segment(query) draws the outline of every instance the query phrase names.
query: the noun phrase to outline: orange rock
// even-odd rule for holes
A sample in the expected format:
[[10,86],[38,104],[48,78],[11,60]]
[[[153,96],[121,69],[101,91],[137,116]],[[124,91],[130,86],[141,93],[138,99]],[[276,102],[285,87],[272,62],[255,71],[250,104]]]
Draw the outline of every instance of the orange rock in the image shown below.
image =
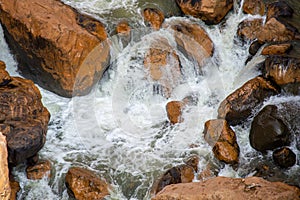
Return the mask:
[[199,18],[208,24],[218,24],[226,15],[232,8],[233,6],[233,1],[231,0],[176,0],[177,3],[181,9],[184,14],[193,16],[194,17]]
[[244,120],[251,115],[251,113],[256,107],[261,105],[265,98],[278,94],[280,89],[270,81],[262,77],[257,77],[252,79],[248,81],[242,86],[226,97],[226,99],[222,101],[218,109],[218,118],[225,119],[231,125],[235,125],[240,123]]
[[263,1],[264,0],[245,0],[243,6],[243,11],[248,14],[254,15],[258,15],[256,14],[263,16],[265,12],[265,5]]
[[72,8],[56,0],[25,0],[21,1],[0,1],[0,20],[3,27],[5,36],[10,47],[17,56],[16,57],[19,63],[19,69],[25,77],[32,79],[41,86],[60,95],[68,97],[75,95],[80,95],[88,93],[93,85],[99,80],[107,66],[109,58],[109,46],[105,42],[107,35],[103,24],[88,16],[78,13]]
[[163,12],[157,9],[153,8],[146,8],[145,10],[144,8],[143,14],[145,21],[149,22],[154,30],[159,30],[164,20],[164,16]]
[[250,20],[245,20],[240,23],[238,28],[238,32],[237,33],[239,37],[245,40],[252,40],[256,39],[258,34],[261,30],[263,25],[263,23],[262,19],[252,19]]
[[220,119],[216,119],[214,120],[210,120],[205,123],[204,136],[205,140],[212,146],[213,146],[213,152],[216,158],[226,163],[230,164],[234,164],[238,163],[239,159],[239,147],[236,140],[236,136],[235,133],[230,127],[226,120]]
[[40,161],[36,164],[33,166],[31,166],[27,167],[26,171],[27,175],[27,178],[30,179],[34,180],[41,179],[45,177],[51,178],[51,165],[50,161],[46,160],[44,161]]
[[116,26],[116,30],[117,34],[125,35],[129,35],[131,31],[131,29],[127,21],[122,21]]
[[283,43],[281,44],[277,44],[269,45],[265,47],[264,48],[261,53],[263,55],[281,55],[287,53],[287,51],[291,49],[292,45],[289,43]]
[[0,180],[0,198],[4,200],[9,200],[11,195],[11,188],[9,182],[9,172],[7,159],[8,157],[7,147],[6,138],[0,131],[0,175],[1,173]]
[[0,62],[0,86],[6,85],[10,80],[11,82],[11,78],[9,74],[5,69],[6,69],[5,63],[1,61]]
[[213,199],[217,198],[222,200],[243,199],[258,199],[271,200],[278,199],[276,200],[285,199],[294,200],[299,199],[300,193],[300,189],[294,186],[291,186],[284,183],[278,182],[271,182],[267,181],[262,178],[254,177],[248,177],[244,179],[239,178],[217,177],[202,182],[182,183],[174,185],[170,185],[166,187],[151,200],[183,200],[181,199],[188,200]]
[[71,167],[73,168],[70,168],[66,176],[65,181],[68,191],[69,195],[73,197],[78,200],[99,200],[103,199],[108,195],[109,195],[108,187],[109,187],[106,182],[100,179],[97,175],[90,171],[89,170],[76,167]]
[[180,101],[172,101],[167,103],[166,108],[168,118],[172,124],[174,124],[179,123],[183,121],[182,115],[182,111],[184,107],[184,103]]
[[10,200],[17,200],[17,194],[20,190],[21,189],[20,186],[19,182],[18,182],[14,180],[10,180],[11,194]]

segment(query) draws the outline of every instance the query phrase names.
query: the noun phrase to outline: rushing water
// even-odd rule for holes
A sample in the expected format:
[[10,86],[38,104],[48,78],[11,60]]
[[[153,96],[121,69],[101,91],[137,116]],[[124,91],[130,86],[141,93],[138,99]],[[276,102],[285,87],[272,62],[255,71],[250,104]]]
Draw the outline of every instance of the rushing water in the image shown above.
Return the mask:
[[[114,1],[64,0],[69,4],[100,19],[106,23],[116,24],[120,19],[130,17],[134,27],[142,28],[133,30],[135,34],[132,42],[125,48],[119,45],[119,39],[116,35],[110,38],[113,44],[112,63],[102,79],[89,95],[71,99],[63,98],[40,88],[43,98],[43,102],[50,112],[51,116],[46,144],[39,154],[42,158],[51,160],[53,164],[53,178],[34,181],[26,179],[24,166],[20,166],[13,171],[20,183],[22,189],[18,199],[69,199],[64,183],[64,176],[70,166],[79,166],[91,169],[106,179],[113,187],[109,199],[150,199],[151,187],[163,172],[173,166],[183,163],[184,159],[193,154],[200,156],[199,171],[205,168],[208,163],[212,163],[220,169],[218,175],[234,177],[244,177],[255,172],[251,163],[263,156],[252,149],[249,144],[249,123],[233,127],[237,134],[239,145],[241,149],[239,169],[235,170],[227,165],[222,165],[213,158],[210,147],[203,139],[203,133],[204,124],[207,120],[216,118],[218,105],[225,97],[248,80],[258,75],[259,71],[255,68],[256,64],[263,61],[265,57],[257,56],[245,66],[249,44],[243,44],[235,38],[238,23],[249,16],[243,14],[236,4],[235,10],[228,15],[226,23],[221,26],[206,26],[201,20],[179,17],[173,17],[166,20],[170,21],[180,19],[199,23],[207,32],[213,41],[215,46],[214,56],[199,74],[194,71],[194,63],[177,50],[174,37],[168,29],[162,29],[154,33],[145,28],[140,12],[146,2],[142,1],[130,0],[123,1],[119,0]],[[145,77],[145,69],[143,65],[143,58],[151,43],[161,37],[166,39],[180,57],[183,68],[183,78],[175,89],[170,98],[166,99],[162,95],[153,93],[153,83]],[[165,108],[167,102],[173,100],[180,100],[190,93],[198,97],[197,105],[190,106],[183,112],[184,122],[173,126],[166,123],[167,119]],[[9,72],[17,76],[16,68],[17,64],[9,52],[1,30],[1,50],[0,59],[6,62]],[[277,103],[288,100],[299,101],[300,97],[272,97],[266,104]],[[300,172],[298,164],[285,173],[287,179]],[[162,9],[167,5],[153,4]],[[294,144],[293,149],[299,153]]]

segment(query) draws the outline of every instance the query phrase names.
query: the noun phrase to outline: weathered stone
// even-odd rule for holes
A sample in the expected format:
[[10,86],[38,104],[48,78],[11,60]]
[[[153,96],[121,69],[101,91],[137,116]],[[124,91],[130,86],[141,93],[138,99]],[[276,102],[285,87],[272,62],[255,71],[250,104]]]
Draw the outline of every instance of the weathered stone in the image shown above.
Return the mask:
[[68,194],[72,197],[78,200],[100,200],[105,198],[105,196],[109,195],[108,186],[106,182],[102,180],[95,174],[89,170],[76,167],[71,167],[73,168],[70,168],[66,176],[65,180],[66,186],[68,190]]
[[10,180],[11,194],[10,200],[17,200],[17,195],[21,188],[20,189],[20,185],[19,182],[18,182],[14,180]]
[[173,185],[167,186],[151,200],[189,200],[212,199],[220,199],[224,200],[241,199],[253,199],[276,200],[294,200],[299,199],[300,193],[300,189],[294,186],[291,186],[281,182],[271,182],[267,181],[262,178],[254,177],[248,177],[244,179],[239,178],[217,177],[202,182],[184,183]]
[[12,77],[10,82],[0,87],[0,129],[6,137],[8,149],[8,159],[9,163],[14,165],[22,162],[36,154],[43,146],[45,142],[48,123],[49,121],[50,115],[47,109],[43,105],[41,101],[41,95],[38,89],[32,81],[16,77]]
[[51,165],[50,161],[46,160],[44,161],[40,161],[36,164],[32,166],[27,167],[26,171],[27,175],[27,178],[30,179],[34,180],[41,179],[45,177],[50,178],[51,176]]
[[290,27],[287,27],[286,25],[279,21],[275,18],[270,18],[262,28],[257,34],[257,39],[261,42],[286,42],[295,39],[296,33],[297,32]]
[[204,138],[213,148],[213,152],[216,158],[226,163],[230,164],[234,164],[238,163],[239,159],[239,147],[236,140],[236,136],[235,133],[230,127],[226,120],[220,119],[216,119],[214,120],[210,120],[205,123],[204,134]]
[[175,51],[168,43],[167,39],[160,38],[160,39],[152,43],[149,50],[146,54],[144,60],[144,65],[149,74],[148,78],[149,77],[155,82],[159,84],[162,89],[157,93],[162,93],[162,95],[168,98],[173,90],[179,83],[181,77],[180,64],[179,58]]
[[168,118],[171,123],[174,124],[178,123],[183,122],[182,113],[182,111],[184,107],[184,103],[180,101],[172,101],[167,103],[166,108]]
[[245,0],[243,6],[243,11],[248,14],[255,15],[259,15],[263,16],[265,12],[265,5],[263,1],[264,0]]
[[265,47],[263,49],[261,53],[263,55],[281,55],[286,53],[291,49],[292,45],[289,43],[282,43],[280,44],[272,44]]
[[154,30],[159,30],[164,20],[164,16],[163,12],[157,9],[151,8],[146,8],[145,10],[144,8],[143,14],[145,21],[149,22],[151,26]]
[[275,2],[268,4],[267,9],[267,21],[272,18],[274,17],[275,18],[282,17],[291,18],[293,14],[294,11],[293,10],[285,1],[279,1]]
[[248,19],[243,21],[239,24],[237,33],[240,38],[244,40],[254,40],[258,37],[257,36],[261,30],[263,26],[263,20],[261,19],[254,19],[248,20]]
[[25,77],[32,79],[41,86],[60,95],[70,97],[74,95],[81,95],[89,92],[94,83],[98,81],[107,67],[109,56],[109,48],[107,43],[105,43],[107,36],[104,25],[88,16],[83,15],[77,12],[72,8],[56,0],[24,0],[22,1],[0,1],[0,20],[3,27],[5,36],[10,47],[16,55],[19,65],[19,69]]
[[121,21],[121,22],[117,24],[116,29],[116,33],[118,34],[125,35],[129,35],[131,31],[131,29],[127,21]]
[[285,147],[278,149],[273,152],[273,159],[275,163],[281,167],[286,168],[291,167],[296,164],[296,154],[290,149],[286,147]]
[[230,125],[235,125],[240,123],[244,120],[248,118],[253,110],[254,109],[261,105],[264,100],[270,96],[275,95],[279,93],[279,89],[272,83],[268,80],[262,77],[257,77],[248,81],[242,86],[229,95],[226,99],[222,101],[218,109],[218,118],[226,119]]
[[181,183],[185,183],[192,182],[192,181],[194,178],[194,171],[193,167],[183,164],[185,165],[182,165],[176,166],[170,169],[166,172],[163,175],[160,179],[157,185],[155,190],[155,194],[156,194],[168,185]]
[[9,172],[7,159],[8,157],[7,147],[6,140],[5,136],[0,132],[0,175],[1,173],[0,180],[0,198],[3,200],[9,200],[11,195],[11,188],[9,182]]
[[249,138],[250,140],[250,145],[255,149],[263,152],[267,150],[271,150],[290,144],[289,136],[290,138],[290,132],[287,126],[284,122],[283,118],[278,112],[278,108],[274,105],[267,105],[255,116],[251,126]]
[[183,20],[173,20],[165,23],[163,25],[164,28],[170,28],[174,30],[174,36],[178,46],[180,50],[192,60],[196,61],[201,68],[206,62],[206,60],[212,56],[214,50],[214,46],[212,41],[206,32],[202,27],[197,24],[188,22]]
[[205,22],[207,24],[218,24],[227,14],[232,8],[233,6],[233,1],[231,0],[176,0],[177,3],[181,9],[184,14],[193,16],[194,17],[199,18]]

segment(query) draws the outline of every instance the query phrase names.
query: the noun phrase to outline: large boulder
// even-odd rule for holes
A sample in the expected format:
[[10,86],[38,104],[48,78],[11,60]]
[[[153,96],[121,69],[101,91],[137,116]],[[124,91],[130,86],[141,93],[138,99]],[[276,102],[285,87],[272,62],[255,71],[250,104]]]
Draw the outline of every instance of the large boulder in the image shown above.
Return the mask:
[[109,187],[107,183],[96,175],[96,174],[89,170],[77,167],[73,167],[71,168],[70,168],[66,175],[65,179],[65,183],[68,190],[69,195],[77,200],[87,200],[85,199],[94,200],[101,200],[105,198],[109,193],[108,189]]
[[214,51],[214,45],[208,34],[206,32],[202,27],[195,23],[190,22],[186,20],[171,20],[164,23],[162,27],[172,29],[174,32],[174,36],[177,44],[179,48],[184,54],[188,56],[190,60],[194,60],[201,68],[206,62],[206,60],[212,56]]
[[205,22],[207,24],[218,24],[227,14],[232,8],[233,6],[233,0],[176,0],[177,3],[179,7],[180,7],[184,14],[193,16],[194,17],[199,18]]
[[[37,154],[37,153],[43,146],[45,142],[47,129],[50,116],[49,112],[43,105],[41,101],[41,95],[38,89],[32,81],[17,77],[10,77],[11,80],[0,86],[0,129],[6,137],[8,149],[8,159],[9,163],[14,165],[25,161],[29,158]],[[6,74],[6,71],[0,69],[0,74]]]
[[33,80],[41,86],[60,95],[68,97],[85,94],[89,92],[94,83],[98,81],[107,67],[109,56],[109,46],[105,41],[107,37],[104,25],[90,17],[79,13],[72,8],[56,0],[25,0],[21,1],[0,1],[0,20],[4,30],[5,37],[10,47],[14,52],[19,63],[19,69],[25,77]]
[[8,157],[7,147],[6,140],[5,136],[0,132],[0,175],[1,173],[0,180],[0,191],[1,199],[4,200],[9,200],[11,195],[11,189],[9,179],[9,172],[7,159]]
[[217,177],[201,182],[188,183],[184,183],[173,185],[167,186],[151,200],[183,200],[181,199],[188,200],[213,199],[229,200],[236,199],[253,199],[276,200],[294,200],[299,199],[300,193],[300,189],[294,186],[291,186],[281,182],[271,182],[267,181],[262,178],[254,177],[248,177],[244,179],[238,178]]
[[233,131],[225,119],[216,119],[214,120],[210,120],[205,123],[204,134],[204,138],[213,148],[213,152],[216,158],[219,160],[229,164],[237,164],[239,160],[239,147],[237,143],[236,136],[235,132]]
[[222,101],[218,109],[218,118],[226,119],[230,125],[235,125],[240,123],[249,117],[254,109],[261,105],[265,99],[271,96],[279,93],[278,87],[268,80],[262,77],[258,76],[258,77],[252,79],[248,81],[242,86],[226,97],[226,99]]

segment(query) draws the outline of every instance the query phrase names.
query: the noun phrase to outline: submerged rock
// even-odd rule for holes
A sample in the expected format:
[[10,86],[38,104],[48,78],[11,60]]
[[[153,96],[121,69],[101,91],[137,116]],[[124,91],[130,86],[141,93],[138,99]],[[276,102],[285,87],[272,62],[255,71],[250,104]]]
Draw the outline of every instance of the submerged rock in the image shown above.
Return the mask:
[[198,63],[199,67],[203,67],[206,62],[206,60],[212,56],[214,51],[214,45],[208,34],[206,32],[202,27],[195,23],[193,23],[183,20],[171,20],[173,21],[168,21],[163,24],[164,29],[165,28],[170,28],[174,30],[174,35],[175,39],[180,51],[182,51],[189,59]]
[[213,148],[213,152],[216,158],[219,160],[229,164],[234,164],[238,163],[239,159],[239,147],[236,140],[236,135],[229,125],[226,120],[220,119],[216,119],[214,120],[210,120],[205,123],[204,134],[204,138]]
[[296,154],[290,149],[286,147],[285,147],[277,149],[273,153],[273,159],[276,164],[283,168],[286,168],[291,167],[296,164]]
[[243,4],[243,11],[248,14],[255,15],[259,15],[263,16],[265,12],[265,5],[263,1],[264,0],[245,0]]
[[178,5],[181,9],[184,14],[193,16],[194,17],[199,18],[205,22],[207,24],[217,24],[221,22],[221,21],[233,7],[233,0],[176,0],[176,1]]
[[108,195],[109,195],[108,187],[109,187],[106,182],[101,179],[95,174],[91,171],[86,169],[84,169],[77,167],[73,167],[71,168],[70,168],[66,176],[65,181],[66,186],[68,190],[68,194],[72,197],[78,200],[87,200],[85,199],[94,200],[99,200],[103,199]]
[[284,183],[278,182],[271,182],[267,181],[262,178],[254,177],[248,177],[244,179],[240,178],[217,177],[202,182],[184,183],[173,185],[168,186],[163,190],[156,195],[152,200],[167,200],[165,199],[180,200],[184,199],[187,200],[212,199],[232,200],[233,199],[253,199],[276,200],[294,200],[299,199],[300,193],[300,189],[296,187],[288,185]]
[[226,99],[222,101],[218,109],[218,118],[227,120],[230,125],[234,125],[239,124],[250,116],[253,110],[262,104],[265,99],[271,96],[275,95],[279,93],[279,89],[270,81],[262,77],[257,77],[248,81],[242,86],[226,97]]
[[60,1],[52,0],[25,0],[21,1],[0,1],[0,20],[3,27],[6,40],[10,47],[14,52],[19,63],[19,69],[25,77],[33,80],[41,86],[60,95],[68,97],[85,94],[89,92],[94,83],[98,81],[108,66],[109,54],[109,46],[105,42],[107,35],[103,24],[88,16],[80,14],[70,7],[64,4]]
[[[0,86],[0,129],[6,137],[8,149],[8,160],[10,164],[15,165],[25,161],[29,158],[37,154],[37,153],[43,146],[45,142],[48,124],[50,116],[49,112],[43,105],[41,101],[41,95],[38,89],[32,81],[17,77],[11,77],[11,80],[5,85]],[[4,70],[0,70],[0,74],[7,72]]]
[[7,158],[8,158],[7,145],[5,136],[0,132],[0,175],[1,173],[0,180],[0,196],[1,200],[9,200],[11,195],[11,189],[9,179],[9,172]]
[[50,161],[46,160],[42,161],[40,161],[34,165],[32,166],[27,167],[26,171],[27,175],[27,178],[30,179],[34,180],[41,179],[45,177],[50,178],[51,176],[51,165]]
[[145,10],[144,8],[143,14],[145,21],[149,22],[151,26],[154,30],[159,30],[164,20],[164,14],[160,10],[152,8],[146,8]]

